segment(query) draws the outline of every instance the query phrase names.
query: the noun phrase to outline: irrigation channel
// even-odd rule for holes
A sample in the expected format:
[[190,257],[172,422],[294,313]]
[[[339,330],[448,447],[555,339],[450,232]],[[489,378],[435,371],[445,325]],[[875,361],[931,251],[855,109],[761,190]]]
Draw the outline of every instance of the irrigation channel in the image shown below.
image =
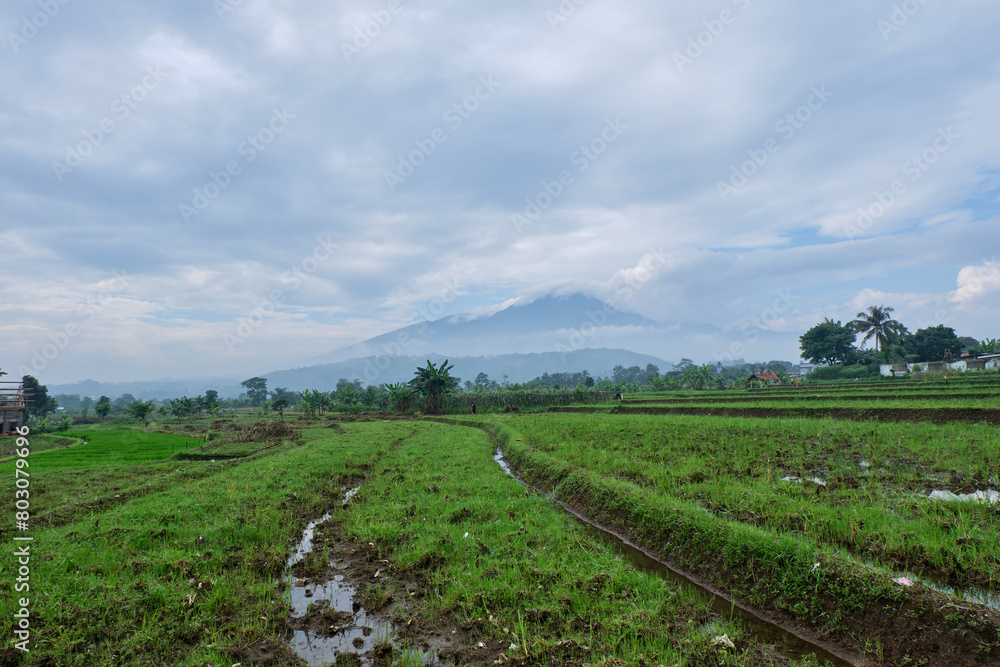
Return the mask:
[[[790,659],[799,659],[812,655],[837,667],[856,667],[862,664],[861,658],[832,643],[807,638],[791,629],[774,622],[715,588],[698,581],[657,558],[655,554],[633,543],[623,536],[595,523],[562,502],[557,501],[562,508],[577,519],[587,531],[614,549],[636,569],[662,578],[697,594],[711,602],[713,609],[723,617],[740,623],[754,638],[758,643],[776,646],[781,654]],[[532,491],[544,495],[549,495],[519,477],[511,468],[505,458],[497,440],[493,438],[495,446],[494,459],[505,473]]]
[[[332,636],[318,635],[308,630],[296,629],[290,643],[293,651],[310,665],[332,665],[342,653],[352,652],[362,655],[376,649],[379,644],[390,644],[394,649],[405,650],[420,657],[425,664],[438,664],[437,655],[424,653],[399,645],[394,641],[395,629],[388,620],[370,614],[355,599],[357,591],[342,574],[338,574],[328,581],[317,583],[295,577],[291,569],[312,552],[315,529],[333,516],[328,513],[308,524],[292,555],[288,558],[284,579],[290,589],[291,619],[302,619],[313,608],[319,605],[336,613],[342,620]],[[345,491],[343,503],[347,504],[359,490],[361,486]],[[329,562],[331,568],[338,569],[337,562]],[[370,660],[361,657],[361,664],[369,664]]]

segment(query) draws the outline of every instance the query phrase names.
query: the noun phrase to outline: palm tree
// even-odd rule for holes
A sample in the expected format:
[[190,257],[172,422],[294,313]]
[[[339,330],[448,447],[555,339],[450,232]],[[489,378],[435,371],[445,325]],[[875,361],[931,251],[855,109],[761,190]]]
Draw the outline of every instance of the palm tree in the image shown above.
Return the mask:
[[996,354],[997,349],[997,339],[987,339],[978,342],[975,346],[969,348],[968,352],[974,355]]
[[[185,407],[183,403],[180,399],[171,399],[169,405],[169,414],[176,416],[180,424],[181,417],[185,414]],[[97,406],[101,406],[100,402]]]
[[415,376],[408,384],[426,397],[425,406],[428,412],[437,412],[441,407],[443,396],[453,391],[458,384],[459,380],[449,375],[449,371],[454,365],[449,366],[447,358],[440,366],[436,368],[428,359],[426,367],[419,367],[415,372]]
[[195,408],[194,403],[190,397],[184,396],[179,401],[183,411],[187,416],[189,422],[194,414]]
[[314,390],[314,396],[320,415],[323,414],[324,409],[330,409],[332,405],[332,398],[329,393],[316,390]]
[[352,385],[346,385],[336,392],[339,400],[343,406],[348,407],[352,406],[357,400],[357,393]]
[[895,309],[885,306],[870,306],[867,310],[858,313],[855,319],[847,324],[856,332],[865,334],[862,340],[862,344],[874,338],[875,343],[875,362],[877,365],[880,342],[883,349],[890,342],[890,338],[895,338],[905,329],[904,325],[889,316]]

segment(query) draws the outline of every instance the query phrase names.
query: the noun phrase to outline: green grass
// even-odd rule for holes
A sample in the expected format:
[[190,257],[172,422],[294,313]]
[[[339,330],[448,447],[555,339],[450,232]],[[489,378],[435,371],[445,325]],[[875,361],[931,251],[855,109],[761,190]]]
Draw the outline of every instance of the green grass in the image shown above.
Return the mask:
[[[53,434],[33,435],[30,439],[30,447],[32,452],[38,452],[82,445],[83,441],[79,433],[75,433],[72,437],[61,434]],[[0,442],[0,463],[4,460],[15,456],[15,450],[20,449],[17,445],[18,437],[1,437]]]
[[[374,422],[304,430],[301,443],[285,444],[258,456],[221,463],[163,461],[111,466],[100,455],[85,459],[93,465],[43,469],[32,477],[32,511],[59,520],[33,529],[31,587],[34,648],[22,664],[98,665],[158,665],[253,664],[253,656],[265,651],[274,655],[269,664],[292,664],[281,639],[289,612],[281,581],[285,560],[306,522],[330,510],[343,537],[362,548],[371,541],[392,574],[383,591],[399,599],[406,576],[417,577],[419,594],[407,613],[432,628],[467,628],[471,638],[538,664],[554,664],[564,659],[640,663],[750,665],[754,646],[735,625],[716,624],[742,647],[734,654],[721,656],[702,627],[712,614],[706,604],[656,578],[636,572],[538,496],[528,495],[492,462],[490,442],[483,433],[426,423]],[[361,491],[346,508],[339,503],[343,484],[364,479]],[[5,635],[11,637],[12,596],[0,599]],[[0,559],[0,578],[11,581],[13,560]],[[401,654],[396,664],[415,664],[413,654]],[[4,486],[6,502],[13,492]]]
[[[1000,579],[1000,523],[994,508],[985,504],[943,503],[919,497],[931,489],[997,485],[1000,468],[1000,437],[995,428],[975,425],[865,424],[808,420],[770,420],[765,422],[727,418],[598,415],[526,415],[515,421],[530,446],[572,466],[695,503],[719,515],[776,531],[799,534],[813,544],[861,555],[880,565],[903,567],[959,585],[985,585]],[[786,477],[822,478],[827,486],[781,482]]]
[[[551,488],[558,497],[581,504],[596,518],[689,565],[758,606],[770,606],[834,635],[860,643],[871,632],[893,631],[891,615],[883,628],[869,628],[849,619],[874,605],[899,606],[901,591],[889,585],[893,566],[902,565],[961,584],[987,584],[997,580],[1000,525],[995,509],[984,505],[942,503],[921,498],[916,491],[925,483],[948,485],[952,476],[994,474],[1000,462],[1000,435],[985,427],[936,427],[928,425],[865,425],[799,420],[762,421],[713,418],[674,418],[591,414],[499,417],[464,422],[486,425],[505,440],[507,454],[528,477]],[[780,481],[787,475],[828,477],[826,488]],[[869,473],[857,466],[863,459],[874,463]],[[827,602],[837,600],[837,612],[833,616]],[[983,648],[996,644],[996,639],[984,639]]]
[[[173,455],[204,443],[202,439],[176,435],[119,429],[109,430],[68,431],[60,437],[87,440],[86,444],[62,449],[38,451],[31,447],[30,468],[32,472],[74,467],[113,466],[149,462],[169,458]],[[9,461],[0,465],[0,474],[6,474],[13,466]],[[34,445],[35,438],[46,440],[53,436],[29,436],[28,441]]]

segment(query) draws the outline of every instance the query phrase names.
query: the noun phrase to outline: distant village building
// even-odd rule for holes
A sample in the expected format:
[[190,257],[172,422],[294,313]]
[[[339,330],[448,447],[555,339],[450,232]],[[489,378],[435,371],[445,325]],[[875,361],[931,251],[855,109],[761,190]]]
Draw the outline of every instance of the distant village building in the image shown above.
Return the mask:
[[13,434],[15,430],[24,426],[26,419],[27,406],[25,400],[25,393],[21,382],[0,382],[0,434],[5,435]]
[[818,366],[815,364],[803,362],[792,368],[788,374],[791,379],[799,379],[804,377],[809,373],[813,371]]
[[966,356],[956,361],[941,361],[891,364],[880,364],[880,375],[887,377],[902,377],[908,373],[935,372],[941,372],[949,370],[960,372],[1000,370],[1000,354],[989,354],[976,357]]

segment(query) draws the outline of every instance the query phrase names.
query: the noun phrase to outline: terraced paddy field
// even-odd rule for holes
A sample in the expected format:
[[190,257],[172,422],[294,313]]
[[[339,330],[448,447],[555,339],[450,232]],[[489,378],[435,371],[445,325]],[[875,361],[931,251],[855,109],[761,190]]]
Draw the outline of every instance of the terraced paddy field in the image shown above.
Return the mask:
[[[369,417],[273,421],[257,424],[195,423],[187,437],[138,431],[106,435],[96,446],[73,444],[30,453],[30,530],[0,525],[0,538],[30,537],[30,653],[15,648],[20,598],[0,596],[4,635],[0,663],[19,665],[679,665],[1000,665],[1000,620],[995,589],[1000,573],[1000,507],[991,495],[1000,485],[1000,434],[987,424],[895,423],[611,413],[602,413],[490,414],[429,419]],[[15,461],[0,462],[0,501],[15,507]],[[0,579],[15,581],[18,562],[0,557]],[[94,442],[94,432],[70,432],[65,438]]]
[[1000,383],[991,376],[919,381],[886,380],[878,382],[829,385],[779,386],[745,390],[668,392],[633,394],[611,406],[604,404],[555,407],[553,411],[590,413],[603,412],[622,414],[694,415],[730,417],[835,419],[862,421],[947,423],[960,422],[1000,425]]

